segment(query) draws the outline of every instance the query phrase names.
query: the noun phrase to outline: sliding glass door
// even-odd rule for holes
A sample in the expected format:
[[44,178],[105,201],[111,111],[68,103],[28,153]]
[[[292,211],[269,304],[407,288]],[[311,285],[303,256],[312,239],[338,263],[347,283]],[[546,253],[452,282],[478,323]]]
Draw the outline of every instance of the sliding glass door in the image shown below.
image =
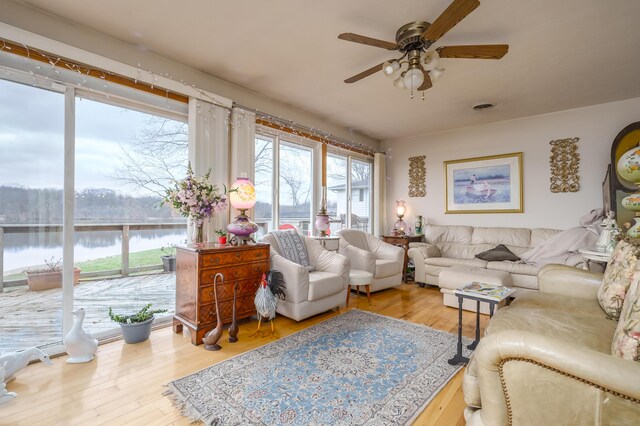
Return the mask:
[[63,254],[62,231],[64,160],[64,94],[0,79],[0,279],[0,354],[33,346],[44,347],[60,344],[62,340],[62,301],[60,268]]
[[371,232],[371,189],[372,163],[362,161],[355,159],[351,159],[350,188],[350,207],[351,217],[350,228],[367,232]]
[[187,166],[188,131],[186,123],[124,107],[77,97],[76,106],[75,182],[75,222],[76,234],[75,251],[76,267],[81,268],[83,278],[92,280],[76,287],[74,294],[74,305],[84,308],[87,316],[85,329],[97,336],[112,334],[120,329],[107,315],[110,306],[117,313],[134,313],[150,302],[155,309],[166,309],[167,313],[159,315],[157,322],[170,317],[175,308],[175,275],[169,271],[163,274],[163,256],[173,255],[173,247],[186,241],[186,223],[184,218],[176,215],[169,205],[162,205],[162,197],[174,179],[184,178]]

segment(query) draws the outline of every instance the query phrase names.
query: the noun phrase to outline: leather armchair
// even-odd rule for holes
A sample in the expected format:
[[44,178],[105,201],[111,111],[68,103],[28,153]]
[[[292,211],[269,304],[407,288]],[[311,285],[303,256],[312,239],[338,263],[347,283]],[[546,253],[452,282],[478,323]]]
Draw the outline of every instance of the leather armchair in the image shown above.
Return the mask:
[[271,268],[280,271],[283,275],[286,287],[286,300],[278,301],[277,312],[282,315],[298,321],[339,306],[345,303],[349,279],[350,264],[349,259],[337,253],[325,250],[319,242],[307,237],[303,236],[311,265],[316,269],[309,273],[306,268],[283,257],[278,250],[278,246],[275,237],[271,234],[267,234],[260,240],[270,244],[270,254]]
[[556,425],[593,424],[640,424],[640,369],[637,363],[611,355],[611,344],[617,323],[607,319],[597,300],[597,291],[602,275],[561,265],[547,265],[539,271],[540,292],[518,296],[511,306],[499,310],[492,319],[465,372],[463,384],[466,405],[465,416],[468,425],[552,424]]
[[335,234],[340,237],[339,248],[339,253],[347,257],[351,262],[351,268],[367,271],[373,274],[374,278],[370,288],[372,292],[378,291],[402,284],[402,271],[404,264],[404,248],[385,243],[374,236],[362,231],[350,229],[342,229]]

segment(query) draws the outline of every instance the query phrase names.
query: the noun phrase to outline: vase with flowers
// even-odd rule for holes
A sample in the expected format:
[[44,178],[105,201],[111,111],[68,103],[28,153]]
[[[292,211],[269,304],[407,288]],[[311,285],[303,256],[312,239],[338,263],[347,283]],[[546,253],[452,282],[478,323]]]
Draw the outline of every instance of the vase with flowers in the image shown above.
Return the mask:
[[174,186],[168,189],[163,201],[170,203],[179,212],[184,216],[190,219],[193,225],[192,243],[197,246],[203,245],[207,242],[204,226],[215,214],[224,211],[227,207],[226,187],[222,192],[217,186],[209,182],[210,171],[200,178],[195,176],[190,164],[187,169],[187,174],[185,178],[176,182]]

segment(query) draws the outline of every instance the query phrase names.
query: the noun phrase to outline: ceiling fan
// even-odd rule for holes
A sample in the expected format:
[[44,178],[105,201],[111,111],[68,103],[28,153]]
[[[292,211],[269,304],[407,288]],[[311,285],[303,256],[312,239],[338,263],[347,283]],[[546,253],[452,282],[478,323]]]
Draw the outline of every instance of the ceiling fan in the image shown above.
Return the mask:
[[451,29],[480,5],[479,0],[454,0],[444,12],[432,23],[424,21],[411,22],[399,28],[396,34],[396,43],[376,39],[352,33],[343,33],[338,36],[339,39],[381,48],[392,51],[399,51],[403,55],[399,58],[386,61],[351,77],[345,80],[345,83],[354,83],[381,70],[386,75],[394,78],[394,86],[403,89],[410,89],[412,99],[414,91],[421,91],[424,100],[424,91],[432,87],[432,81],[440,77],[445,70],[438,67],[439,58],[500,59],[508,52],[509,45],[505,44],[442,46],[430,51],[428,49]]

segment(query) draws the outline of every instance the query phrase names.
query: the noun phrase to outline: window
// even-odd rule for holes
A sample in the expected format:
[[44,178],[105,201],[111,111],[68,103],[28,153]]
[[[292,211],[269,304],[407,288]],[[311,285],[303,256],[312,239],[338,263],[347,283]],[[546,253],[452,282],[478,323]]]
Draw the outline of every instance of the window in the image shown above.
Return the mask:
[[[257,201],[254,213],[256,222],[259,226],[259,235],[263,235],[271,230],[294,228],[306,235],[317,235],[313,226],[320,201],[313,194],[320,194],[320,170],[314,169],[315,155],[320,155],[320,144],[306,139],[296,141],[287,135],[271,134],[267,128],[257,128],[264,133],[255,135],[255,178]],[[372,163],[363,158],[347,154],[346,151],[335,150],[327,154],[327,191],[326,195],[327,211],[330,217],[330,234],[342,228],[352,228],[370,232],[371,228],[371,181]]]
[[351,219],[350,228],[367,232],[371,232],[371,205],[370,201],[371,187],[371,163],[366,162],[359,160],[351,159],[351,191],[358,191],[358,197],[351,197],[350,213],[351,211]]
[[259,227],[258,234],[263,235],[274,229],[273,216],[274,196],[273,183],[274,173],[274,166],[273,162],[274,156],[274,143],[272,139],[258,135],[255,140],[255,175],[254,180],[256,196],[256,204],[254,207],[254,215],[255,221]]
[[278,210],[279,214],[278,220],[279,228],[283,229],[293,227],[305,235],[309,235],[312,215],[311,205],[313,192],[313,166],[312,162],[313,154],[312,149],[288,142],[281,142],[279,154],[279,206]]

